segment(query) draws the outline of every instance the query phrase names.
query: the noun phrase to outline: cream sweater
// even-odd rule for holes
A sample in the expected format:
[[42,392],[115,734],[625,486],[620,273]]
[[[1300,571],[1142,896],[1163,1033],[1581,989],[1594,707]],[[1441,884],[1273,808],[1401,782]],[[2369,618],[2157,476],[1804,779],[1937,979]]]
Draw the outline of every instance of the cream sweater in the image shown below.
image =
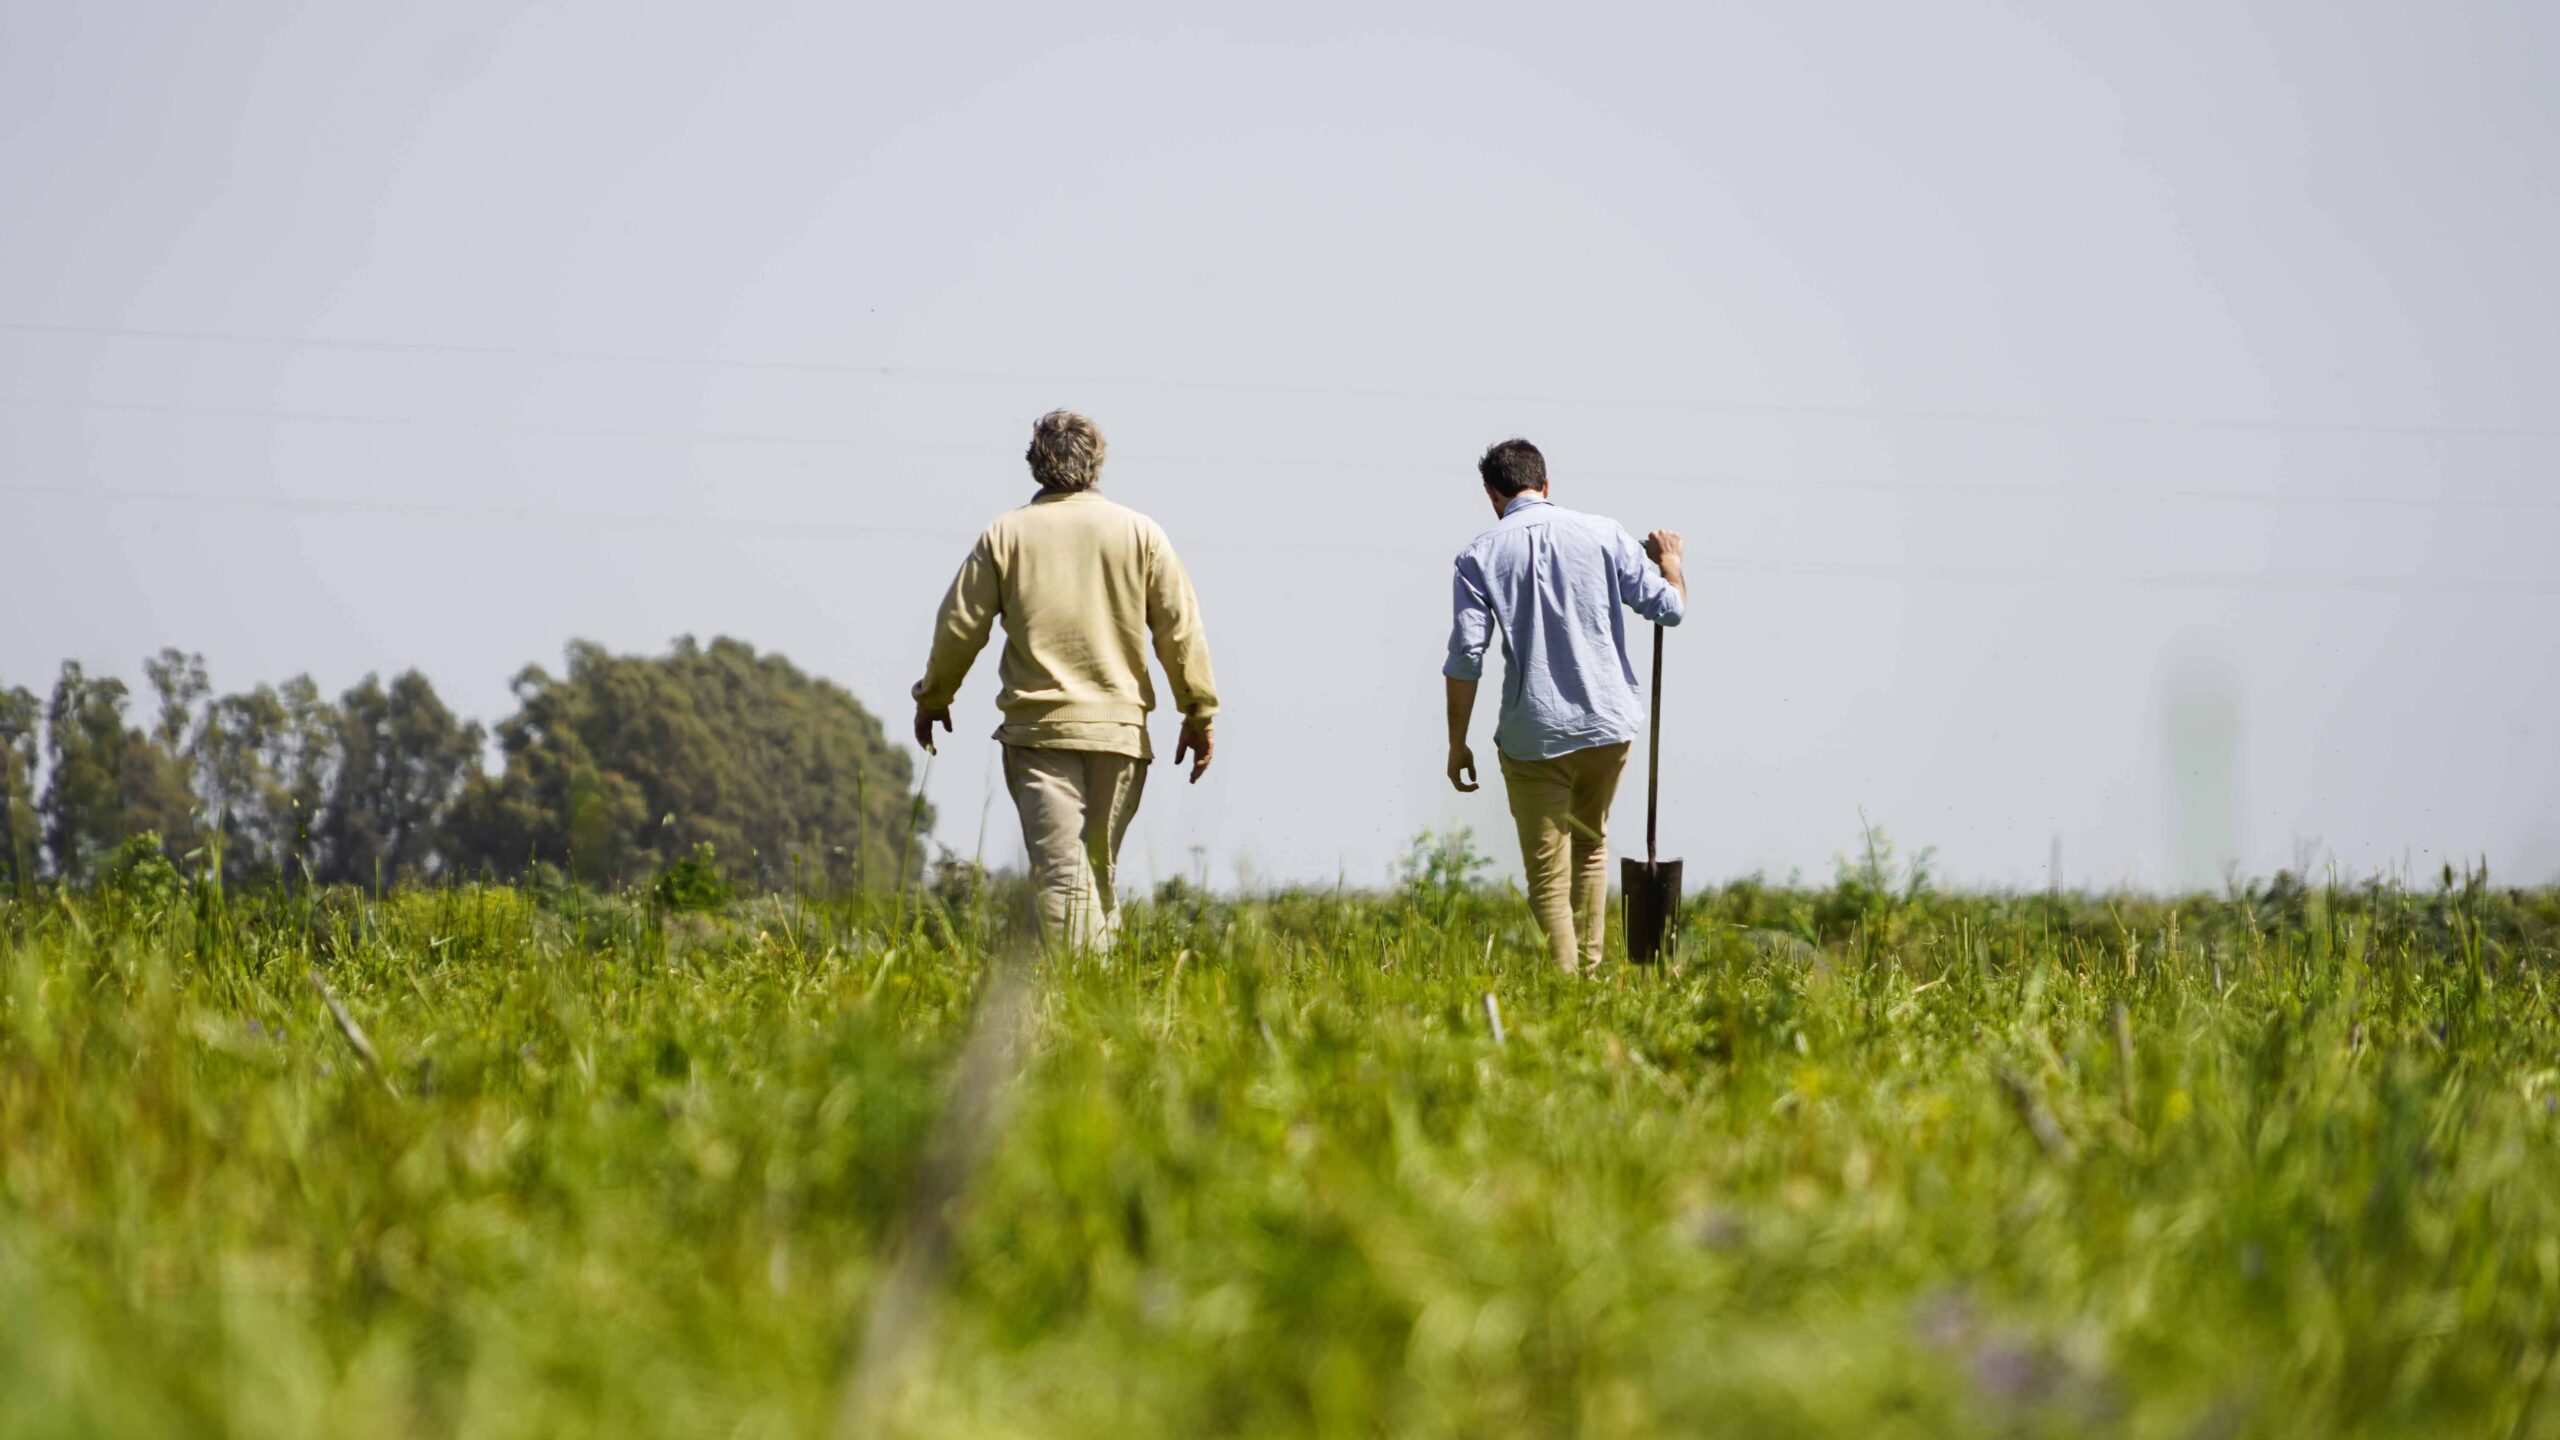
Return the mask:
[[1194,591],[1164,532],[1153,521],[1092,491],[1044,494],[990,524],[963,563],[940,607],[926,672],[912,692],[920,710],[946,708],[1001,615],[1006,637],[998,668],[1003,723],[995,736],[1008,744],[1149,754],[1143,723],[1157,701],[1144,658],[1151,647],[1168,676],[1176,706],[1188,720],[1206,726],[1218,707]]

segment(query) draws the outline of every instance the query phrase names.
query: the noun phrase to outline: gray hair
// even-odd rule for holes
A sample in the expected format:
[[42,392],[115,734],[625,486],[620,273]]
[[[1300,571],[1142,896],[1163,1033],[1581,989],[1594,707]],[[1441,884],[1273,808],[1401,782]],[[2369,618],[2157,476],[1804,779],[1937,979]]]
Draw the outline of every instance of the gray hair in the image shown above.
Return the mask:
[[1085,416],[1066,410],[1054,410],[1038,419],[1025,458],[1044,491],[1073,492],[1090,489],[1097,483],[1108,447],[1098,428]]

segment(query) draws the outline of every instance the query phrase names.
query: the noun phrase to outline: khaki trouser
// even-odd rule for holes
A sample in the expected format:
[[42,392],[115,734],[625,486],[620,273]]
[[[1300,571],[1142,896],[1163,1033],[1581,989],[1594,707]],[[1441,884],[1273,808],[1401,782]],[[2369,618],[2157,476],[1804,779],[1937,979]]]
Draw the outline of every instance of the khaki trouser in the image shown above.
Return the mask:
[[1631,745],[1623,742],[1587,748],[1544,760],[1523,761],[1502,754],[1500,765],[1520,838],[1530,904],[1556,964],[1569,975],[1581,966],[1596,966],[1602,957],[1607,891],[1606,821]]
[[1116,936],[1118,909],[1115,887],[1116,855],[1139,804],[1148,768],[1147,761],[1118,753],[1004,746],[1006,780],[1021,820],[1031,876],[1037,890],[1044,939],[1053,946],[1102,949]]

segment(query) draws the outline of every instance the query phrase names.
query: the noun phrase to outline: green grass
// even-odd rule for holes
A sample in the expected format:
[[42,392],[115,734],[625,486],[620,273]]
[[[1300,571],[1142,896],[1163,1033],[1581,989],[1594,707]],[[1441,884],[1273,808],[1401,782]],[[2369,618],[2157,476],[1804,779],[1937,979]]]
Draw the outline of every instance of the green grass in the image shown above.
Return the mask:
[[[1831,891],[1729,887],[1692,904],[1679,968],[1570,981],[1543,970],[1518,898],[1426,883],[1404,893],[1219,901],[1168,892],[1114,958],[1027,965],[1018,1047],[951,1098],[1001,947],[983,907],[837,908],[768,900],[660,919],[641,902],[487,889],[260,903],[167,890],[0,900],[0,1430],[15,1435],[1181,1436],[1242,1435],[2560,1435],[2560,896],[2456,881],[2434,891],[2269,889],[2226,900],[1898,895],[1848,879]],[[860,1359],[885,1277],[904,1266],[903,1351]],[[316,966],[381,1058],[361,1062],[306,975]]]

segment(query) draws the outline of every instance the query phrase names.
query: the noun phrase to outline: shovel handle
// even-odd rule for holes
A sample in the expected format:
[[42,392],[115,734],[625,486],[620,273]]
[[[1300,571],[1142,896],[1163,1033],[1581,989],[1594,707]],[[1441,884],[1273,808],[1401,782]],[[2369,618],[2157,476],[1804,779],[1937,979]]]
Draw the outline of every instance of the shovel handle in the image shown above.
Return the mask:
[[1649,728],[1646,843],[1648,864],[1655,863],[1657,856],[1657,840],[1661,714],[1661,692],[1663,668],[1664,627],[1657,623],[1653,628],[1652,674],[1650,692],[1651,718]]

